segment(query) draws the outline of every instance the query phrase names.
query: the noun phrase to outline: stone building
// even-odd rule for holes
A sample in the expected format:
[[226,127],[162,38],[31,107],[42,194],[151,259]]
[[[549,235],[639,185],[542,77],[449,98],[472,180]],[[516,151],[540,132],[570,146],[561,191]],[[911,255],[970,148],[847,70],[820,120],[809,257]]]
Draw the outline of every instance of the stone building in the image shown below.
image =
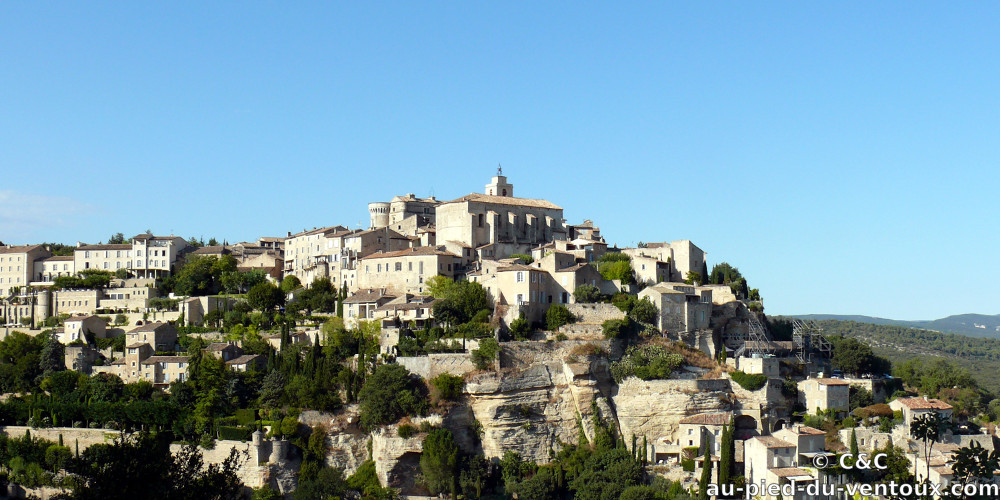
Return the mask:
[[54,281],[56,277],[75,276],[76,272],[74,256],[53,256],[35,261],[34,266],[34,276],[33,281],[37,282],[50,283]]
[[90,315],[83,315],[81,316],[72,316],[64,321],[64,327],[62,333],[58,334],[58,340],[64,345],[79,341],[84,343],[88,343],[94,339],[99,338],[105,338],[106,334],[106,325],[105,320],[99,317]]
[[371,202],[368,207],[370,215],[370,229],[390,228],[406,235],[415,235],[418,228],[435,225],[435,209],[441,202],[432,196],[425,199],[417,198],[412,192],[403,196],[396,196],[389,202]]
[[712,290],[683,283],[665,282],[644,289],[637,294],[640,299],[648,299],[656,306],[658,313],[656,326],[662,331],[675,332],[691,332],[709,328],[712,312]]
[[486,187],[485,194],[470,194],[457,199],[441,203],[436,209],[436,241],[443,245],[454,244],[466,246],[474,251],[480,259],[499,259],[516,253],[529,254],[533,248],[555,240],[566,240],[567,232],[564,223],[562,208],[545,200],[513,197],[513,186],[507,182],[507,178],[500,171]]
[[904,419],[904,425],[907,431],[914,420],[931,413],[938,413],[948,420],[952,418],[953,408],[950,404],[943,401],[925,396],[917,396],[919,397],[899,398],[895,399],[889,403],[889,407],[894,411],[898,411],[902,412]]
[[832,410],[839,413],[846,413],[849,409],[849,383],[841,379],[827,378],[809,378],[798,383],[800,402],[805,405],[807,412],[813,413],[817,410],[824,411]]
[[23,245],[19,246],[7,245],[0,247],[0,297],[7,297],[15,294],[15,290],[29,284],[32,280],[35,262],[52,256],[50,251],[41,245]]
[[[674,242],[649,243],[644,247],[623,249],[622,252],[634,257],[642,257],[653,258],[660,262],[669,263],[670,276],[668,281],[681,282],[687,279],[687,273],[692,271],[701,274],[705,272],[706,267],[705,252],[688,240],[679,240]],[[703,281],[708,276],[702,276]]]
[[452,279],[462,271],[460,257],[437,247],[418,247],[391,252],[377,252],[362,259],[357,270],[357,287],[361,289],[383,288],[398,293],[407,293],[422,294],[426,292],[426,280],[438,274]]

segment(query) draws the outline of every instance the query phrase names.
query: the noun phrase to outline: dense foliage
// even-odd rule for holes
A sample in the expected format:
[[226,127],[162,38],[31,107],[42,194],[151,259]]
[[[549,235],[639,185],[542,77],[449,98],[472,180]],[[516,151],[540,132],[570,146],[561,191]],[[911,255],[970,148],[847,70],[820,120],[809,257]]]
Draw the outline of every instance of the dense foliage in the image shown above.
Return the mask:
[[735,371],[730,374],[732,379],[743,388],[750,391],[756,391],[763,387],[767,383],[768,377],[762,374],[750,374],[740,371]]
[[425,387],[418,377],[413,376],[403,366],[395,364],[384,364],[377,367],[365,382],[358,395],[360,403],[360,420],[363,427],[372,429],[380,425],[393,424],[405,415],[425,415],[428,409]]
[[611,365],[611,372],[615,380],[619,383],[630,376],[635,376],[643,380],[666,379],[678,368],[683,365],[684,359],[681,355],[669,352],[661,346],[651,344],[642,346],[631,346],[622,358]]

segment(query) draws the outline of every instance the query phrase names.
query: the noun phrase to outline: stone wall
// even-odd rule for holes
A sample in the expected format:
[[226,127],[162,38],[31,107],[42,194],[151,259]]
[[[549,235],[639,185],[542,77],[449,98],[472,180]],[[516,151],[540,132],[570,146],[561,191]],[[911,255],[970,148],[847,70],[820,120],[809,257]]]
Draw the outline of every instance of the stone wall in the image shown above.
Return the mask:
[[471,353],[434,353],[426,356],[412,357],[397,357],[395,361],[412,373],[419,375],[428,380],[442,373],[447,373],[460,376],[476,370]]
[[[217,440],[213,449],[209,450],[198,446],[197,450],[202,456],[205,465],[222,464],[235,449],[238,466],[237,475],[245,486],[255,489],[268,486],[284,494],[292,493],[297,486],[297,473],[301,462],[289,456],[288,451],[290,447],[288,442],[283,440],[261,440],[259,432],[254,442],[223,440]],[[185,445],[170,444],[170,452],[176,454],[183,449]]]
[[571,340],[556,342],[534,342],[530,341],[501,343],[500,364],[501,368],[530,368],[534,365],[557,362],[561,362],[569,357],[574,348],[587,344],[597,345],[614,357],[620,356],[621,350],[619,343],[601,339],[593,341]]
[[607,320],[625,318],[625,313],[612,304],[608,303],[574,303],[572,304],[566,304],[566,308],[577,318],[577,323],[601,324]]
[[78,441],[81,451],[92,445],[112,442],[121,432],[108,429],[97,429],[64,427],[42,428],[33,428],[25,426],[0,426],[0,431],[11,437],[23,437],[26,431],[31,430],[31,437],[44,439],[58,443],[60,434],[63,436],[63,444],[73,450]]

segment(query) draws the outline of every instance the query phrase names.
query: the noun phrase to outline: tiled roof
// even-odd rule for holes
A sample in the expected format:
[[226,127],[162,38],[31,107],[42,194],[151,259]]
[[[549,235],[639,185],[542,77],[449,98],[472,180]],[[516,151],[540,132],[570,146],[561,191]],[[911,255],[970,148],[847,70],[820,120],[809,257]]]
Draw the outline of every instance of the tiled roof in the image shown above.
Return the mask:
[[234,344],[220,342],[216,342],[208,345],[205,349],[207,351],[216,352],[220,352],[233,345]]
[[104,244],[88,245],[84,244],[79,246],[74,250],[77,252],[82,251],[105,250],[132,250],[132,244]]
[[938,399],[919,397],[913,397],[909,398],[899,398],[899,403],[912,410],[952,410],[952,406]]
[[395,298],[395,296],[387,294],[380,290],[368,290],[370,291],[360,292],[344,300],[344,304],[353,303],[364,303],[375,302],[384,298]]
[[189,356],[151,356],[142,362],[142,364],[151,364],[163,362],[164,363],[187,363],[189,359]]
[[168,323],[162,322],[151,322],[137,327],[134,329],[128,332],[129,333],[154,332],[160,327],[169,325]]
[[129,349],[139,348],[143,346],[149,346],[149,344],[147,343],[142,342],[138,342],[130,345],[127,345],[126,348]]
[[390,252],[377,252],[368,256],[363,258],[362,260],[366,260],[384,258],[390,258],[414,256],[424,256],[435,255],[457,257],[455,254],[434,247],[426,246],[421,247],[416,247],[398,251]]
[[796,446],[786,441],[776,438],[772,436],[757,436],[752,439],[759,441],[767,448],[785,448],[794,447]]
[[732,412],[717,412],[715,413],[703,413],[690,416],[680,420],[679,424],[712,425],[719,426],[728,425],[732,418]]
[[849,383],[842,379],[828,378],[817,378],[813,379],[820,384],[830,386],[849,386]]
[[57,261],[73,261],[75,257],[71,256],[52,256],[41,260],[44,262]]
[[520,198],[488,195],[484,194],[473,193],[457,199],[441,203],[446,204],[466,202],[477,202],[497,204],[522,206],[562,210],[562,207],[545,200],[538,199]]
[[784,468],[776,468],[770,469],[770,472],[774,474],[778,477],[783,477],[804,476],[811,476],[810,472],[804,469],[793,467],[788,467]]
[[42,245],[13,245],[11,246],[4,246],[0,247],[0,253],[4,254],[9,253],[25,253],[42,247]]
[[260,355],[252,354],[248,355],[243,355],[226,362],[227,365],[246,364],[255,360],[261,357]]
[[197,249],[190,253],[194,255],[206,255],[227,254],[232,254],[232,251],[224,246],[205,246]]
[[498,267],[497,272],[519,271],[541,271],[541,269],[536,268],[521,264],[513,264],[506,266]]
[[796,434],[803,435],[825,435],[824,431],[808,426],[794,426],[789,429]]

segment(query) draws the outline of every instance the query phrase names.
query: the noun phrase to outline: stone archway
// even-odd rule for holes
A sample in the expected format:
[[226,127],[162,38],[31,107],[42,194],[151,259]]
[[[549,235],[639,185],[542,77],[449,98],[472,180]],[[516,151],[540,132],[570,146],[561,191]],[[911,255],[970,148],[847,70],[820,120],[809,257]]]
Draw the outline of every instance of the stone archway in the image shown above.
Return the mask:
[[773,423],[771,432],[774,432],[784,428],[788,425],[785,419],[778,419]]
[[760,435],[758,420],[749,415],[739,415],[735,417],[735,432],[734,437],[737,439],[747,439],[754,436]]

